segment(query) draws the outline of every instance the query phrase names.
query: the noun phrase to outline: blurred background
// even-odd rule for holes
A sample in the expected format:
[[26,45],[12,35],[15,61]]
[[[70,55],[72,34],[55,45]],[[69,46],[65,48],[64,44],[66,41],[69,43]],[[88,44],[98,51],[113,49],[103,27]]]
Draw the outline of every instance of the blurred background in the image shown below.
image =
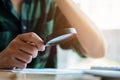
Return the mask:
[[58,68],[75,68],[83,69],[90,68],[92,66],[110,66],[119,67],[120,65],[120,0],[73,0],[73,1],[76,5],[77,6],[81,9],[82,9],[85,14],[92,20],[103,33],[105,37],[107,45],[107,51],[105,57],[100,59],[84,58],[83,58],[76,54],[77,53],[71,50],[63,50],[58,46],[58,64]]

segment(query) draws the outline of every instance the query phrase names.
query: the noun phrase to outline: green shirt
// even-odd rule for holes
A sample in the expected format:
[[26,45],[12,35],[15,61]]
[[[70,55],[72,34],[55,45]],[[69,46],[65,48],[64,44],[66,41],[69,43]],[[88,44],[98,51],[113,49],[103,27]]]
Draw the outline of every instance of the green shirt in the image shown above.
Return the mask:
[[[0,51],[2,51],[9,43],[12,39],[13,39],[19,34],[27,32],[35,32],[43,39],[48,35],[52,33],[53,29],[53,19],[55,12],[55,5],[53,1],[51,0],[24,0],[24,4],[23,2],[21,10],[21,14],[20,17],[14,8],[10,0],[1,0],[0,3]],[[38,52],[40,53],[37,58],[34,59],[27,67],[43,68],[44,67],[55,67],[53,63],[48,66],[46,66],[50,55],[49,56],[50,47],[47,47],[45,51],[43,52]],[[55,55],[57,53],[54,53],[54,57]]]
[[[24,0],[24,4],[23,2],[21,10],[21,15],[19,16],[13,6],[10,0],[0,0],[0,51],[2,51],[8,45],[11,40],[15,38],[18,34],[29,32],[34,32],[36,33],[43,39],[48,35],[52,33],[52,32],[63,28],[70,27],[69,23],[67,23],[67,21],[60,11],[56,6],[56,4],[52,1],[54,0]],[[57,59],[56,58],[56,47],[54,46],[52,47],[47,47],[45,51],[43,52],[38,52],[41,54],[38,54],[37,58],[33,59],[32,62],[26,67],[33,68],[55,68],[56,66]],[[70,41],[71,44],[66,43],[67,44],[61,45],[61,46],[65,48],[71,47],[72,46],[70,45],[73,44],[78,45],[76,42],[77,42],[76,38],[75,40]],[[74,48],[77,49],[77,47]],[[73,46],[75,45],[72,45]]]

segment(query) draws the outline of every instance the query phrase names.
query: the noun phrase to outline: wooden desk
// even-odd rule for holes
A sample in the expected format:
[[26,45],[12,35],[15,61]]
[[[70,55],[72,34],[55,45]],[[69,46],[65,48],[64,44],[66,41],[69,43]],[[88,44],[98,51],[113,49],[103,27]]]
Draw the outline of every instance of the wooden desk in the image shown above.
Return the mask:
[[84,75],[82,71],[80,72],[76,72],[76,70],[74,71],[65,70],[61,70],[51,69],[53,70],[49,69],[47,70],[45,69],[29,69],[31,70],[16,71],[1,71],[0,74],[0,80],[101,80],[101,78],[96,76],[85,74]]
[[77,70],[68,69],[70,70],[62,69],[25,69],[23,70],[1,70],[0,73],[0,80],[120,80],[120,73],[118,70],[117,72],[105,71],[101,72],[103,71],[97,71],[87,70],[83,70],[77,69],[79,70],[75,69]]

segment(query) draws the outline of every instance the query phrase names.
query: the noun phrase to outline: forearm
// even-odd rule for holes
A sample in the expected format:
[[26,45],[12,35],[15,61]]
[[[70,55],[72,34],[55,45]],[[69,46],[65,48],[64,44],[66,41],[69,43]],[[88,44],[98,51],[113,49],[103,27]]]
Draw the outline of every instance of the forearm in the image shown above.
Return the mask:
[[77,37],[82,47],[80,48],[82,52],[83,53],[87,56],[96,57],[102,57],[106,51],[106,47],[104,39],[102,34],[100,30],[99,32],[99,28],[98,30],[96,27],[88,18],[78,7],[76,7],[72,1],[73,0],[54,0],[57,4],[60,9],[67,19],[71,25],[72,26],[75,28],[76,28],[78,35],[77,33]]

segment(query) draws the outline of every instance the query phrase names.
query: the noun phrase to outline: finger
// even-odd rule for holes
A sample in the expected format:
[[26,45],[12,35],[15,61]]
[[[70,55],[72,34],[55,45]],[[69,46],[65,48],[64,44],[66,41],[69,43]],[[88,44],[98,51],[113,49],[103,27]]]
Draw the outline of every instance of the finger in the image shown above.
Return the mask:
[[16,58],[14,58],[14,61],[12,62],[14,62],[12,66],[13,66],[13,69],[15,67],[21,69],[22,69],[26,68],[27,64],[28,63],[25,63]]
[[10,57],[10,55],[7,59],[6,57],[4,62],[6,63],[2,64],[2,68],[3,67],[2,69],[13,69],[15,67],[17,67],[21,69],[26,68],[27,64],[22,62],[18,60],[14,57]]
[[22,34],[17,36],[17,38],[26,42],[34,43],[36,47],[37,47],[39,51],[44,51],[45,47],[43,40],[35,33],[31,32],[30,33]]
[[[25,42],[20,40],[19,38],[18,40],[16,39],[12,41],[10,45],[10,46],[12,49],[10,50],[15,50],[13,51],[17,50],[22,52],[26,54],[32,55],[34,59],[37,55],[38,51],[38,49],[36,47],[29,44]],[[14,53],[16,53],[15,51]],[[16,46],[16,44],[17,44],[17,45]]]
[[21,51],[14,51],[16,54],[14,56],[16,59],[24,63],[30,63],[31,62],[33,57],[32,56]]

